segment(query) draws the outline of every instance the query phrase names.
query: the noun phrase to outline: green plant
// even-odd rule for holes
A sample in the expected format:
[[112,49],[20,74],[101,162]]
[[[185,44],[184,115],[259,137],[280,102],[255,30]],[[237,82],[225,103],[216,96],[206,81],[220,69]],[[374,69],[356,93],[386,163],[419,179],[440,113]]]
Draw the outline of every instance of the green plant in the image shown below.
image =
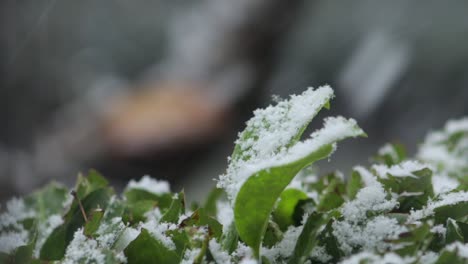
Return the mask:
[[312,165],[315,161],[329,157],[336,148],[337,142],[350,137],[366,136],[354,120],[341,117],[326,118],[324,127],[302,141],[302,135],[311,120],[324,107],[328,107],[333,95],[332,89],[327,86],[315,90],[309,89],[302,94],[257,111],[239,136],[226,173],[219,178],[218,187],[212,191],[204,205],[186,209],[184,192],[171,193],[167,182],[155,180],[146,176],[139,181],[130,181],[122,195],[117,195],[104,178],[94,171],[79,177],[72,192],[55,182],[22,199],[15,198],[6,203],[6,208],[0,216],[0,263],[41,263],[45,261],[62,263],[331,263],[468,263],[468,119],[449,121],[443,130],[429,134],[414,160],[408,159],[402,146],[395,144],[386,144],[374,158],[375,164],[368,167],[356,166],[347,178],[337,171],[319,177]]

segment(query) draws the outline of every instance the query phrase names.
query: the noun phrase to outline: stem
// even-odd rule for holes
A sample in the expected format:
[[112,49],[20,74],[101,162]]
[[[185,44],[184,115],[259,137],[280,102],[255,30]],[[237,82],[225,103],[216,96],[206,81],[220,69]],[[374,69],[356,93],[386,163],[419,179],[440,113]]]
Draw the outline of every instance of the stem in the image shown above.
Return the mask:
[[82,214],[84,219],[87,224],[88,220],[88,219],[83,206],[76,192],[76,191],[73,190],[71,193],[72,196],[73,194],[73,196],[77,201]]

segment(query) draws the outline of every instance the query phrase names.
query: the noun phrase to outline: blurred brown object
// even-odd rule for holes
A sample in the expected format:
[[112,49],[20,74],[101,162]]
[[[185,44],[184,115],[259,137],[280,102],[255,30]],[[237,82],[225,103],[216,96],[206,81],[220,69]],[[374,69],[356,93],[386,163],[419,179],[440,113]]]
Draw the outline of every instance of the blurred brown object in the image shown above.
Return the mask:
[[105,115],[103,125],[103,137],[106,144],[113,153],[119,156],[128,156],[137,157],[157,152],[166,151],[171,148],[175,149],[189,145],[199,145],[215,139],[226,127],[228,118],[229,106],[220,102],[199,86],[183,82],[169,82],[160,84],[152,84],[137,92],[128,96],[120,98],[110,104],[111,111]]

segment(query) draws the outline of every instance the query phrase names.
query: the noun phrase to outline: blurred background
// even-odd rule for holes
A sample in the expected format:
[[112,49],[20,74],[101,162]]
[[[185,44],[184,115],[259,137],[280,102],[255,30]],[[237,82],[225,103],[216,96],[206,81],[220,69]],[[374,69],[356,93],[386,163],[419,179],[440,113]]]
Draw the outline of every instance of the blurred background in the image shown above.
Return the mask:
[[256,108],[269,105],[273,94],[283,98],[308,88],[329,84],[336,90],[331,111],[324,111],[313,121],[312,128],[320,128],[324,116],[339,114],[355,118],[369,135],[368,139],[351,140],[341,144],[331,160],[318,163],[322,172],[335,168],[348,172],[352,165],[368,163],[368,159],[385,141],[405,143],[411,155],[428,130],[440,128],[447,119],[468,115],[468,1],[368,1],[198,0],[194,1],[130,0],[73,1],[63,0],[1,0],[0,5],[0,200],[28,192],[54,179],[72,186],[78,173],[95,167],[120,189],[131,178],[139,178],[146,174],[170,181],[175,192],[184,186],[189,198],[200,200],[215,183],[213,179],[224,172],[237,135]]

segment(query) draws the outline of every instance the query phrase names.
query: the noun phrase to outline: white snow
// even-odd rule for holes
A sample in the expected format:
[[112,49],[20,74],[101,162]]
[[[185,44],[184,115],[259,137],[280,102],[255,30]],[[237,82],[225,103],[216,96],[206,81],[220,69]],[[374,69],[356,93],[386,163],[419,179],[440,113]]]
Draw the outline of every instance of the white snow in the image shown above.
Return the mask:
[[0,235],[0,252],[6,253],[10,253],[18,247],[21,246],[25,245],[28,243],[28,239],[29,233],[25,230],[22,227],[20,230],[16,231],[12,231],[2,232]]
[[281,257],[286,258],[291,256],[293,252],[298,238],[303,230],[303,226],[299,226],[297,227],[293,226],[289,226],[287,230],[283,235],[283,239],[278,243],[271,248],[267,248],[263,247],[262,250],[262,255],[268,258],[272,262],[274,263],[276,259]]
[[463,258],[468,259],[468,244],[464,244],[458,241],[446,246],[445,249],[451,252],[457,251],[457,255]]
[[378,154],[382,156],[387,155],[388,155],[395,161],[399,159],[398,154],[395,150],[393,146],[390,144],[388,143],[384,145],[378,150]]
[[355,223],[366,219],[367,217],[366,213],[369,211],[376,212],[382,212],[389,211],[398,206],[398,202],[393,198],[389,200],[386,198],[387,194],[381,184],[373,185],[362,188],[357,194],[355,199],[351,201],[344,204],[341,210],[344,218],[348,221]]
[[25,230],[23,226],[20,222],[21,221],[35,216],[35,212],[27,208],[24,203],[24,200],[19,198],[13,198],[6,202],[6,208],[5,212],[0,215],[0,252],[9,253],[15,249],[20,246],[26,245],[29,240],[29,232]]
[[450,120],[446,123],[445,127],[445,131],[451,134],[459,132],[468,132],[468,117],[464,117],[464,118],[456,120]]
[[445,229],[444,225],[440,224],[439,225],[433,226],[430,231],[433,233],[438,234],[439,234],[445,237],[446,231],[446,227]]
[[459,182],[457,180],[442,173],[437,173],[439,174],[434,174],[432,177],[432,183],[435,195],[449,192],[455,189],[459,186]]
[[74,237],[68,246],[66,250],[65,257],[63,261],[64,264],[83,263],[104,263],[105,256],[99,248],[98,243],[96,240],[88,238],[84,235],[83,228],[79,228],[74,234]]
[[339,263],[344,264],[359,264],[363,263],[372,264],[400,264],[413,263],[415,259],[410,257],[403,258],[396,254],[391,252],[387,253],[382,256],[370,252],[365,251],[355,254]]
[[468,192],[462,191],[458,192],[442,194],[439,199],[433,201],[429,201],[427,205],[422,209],[415,211],[411,211],[410,215],[408,219],[409,222],[416,221],[432,215],[434,214],[434,209],[444,206],[449,205],[454,205],[463,202],[468,202]]
[[[434,132],[428,134],[424,142],[420,147],[417,154],[418,158],[426,162],[433,164],[437,169],[439,173],[443,173],[452,176],[458,176],[468,169],[468,160],[466,157],[468,154],[468,117],[466,117],[461,119],[448,121],[442,130]],[[464,132],[464,138],[461,138],[453,148],[449,148],[445,141],[446,141],[454,134],[460,132]]]
[[335,220],[332,225],[333,229],[333,234],[338,240],[341,250],[348,255],[356,248],[361,248],[365,250],[375,250],[382,252],[391,248],[391,244],[384,241],[397,238],[399,234],[407,230],[404,226],[400,226],[395,219],[380,215],[370,219],[367,215],[368,212],[374,212],[376,213],[389,211],[398,206],[398,203],[394,197],[387,199],[387,194],[381,184],[377,183],[372,183],[372,185],[362,188],[357,194],[355,199],[345,203],[341,209],[341,212],[344,219],[341,221]]
[[180,264],[191,264],[195,263],[195,258],[200,254],[201,250],[200,248],[195,248],[193,249],[189,249],[185,250],[184,256]]
[[37,259],[39,257],[40,251],[43,245],[48,237],[56,227],[57,227],[63,223],[63,219],[60,215],[56,214],[49,216],[46,222],[44,223],[40,223],[38,227],[38,235],[34,251],[34,255]]
[[223,233],[227,233],[230,227],[230,226],[234,220],[234,213],[232,208],[228,202],[222,201],[218,201],[216,205],[217,209],[217,215],[216,217],[218,221],[222,224],[223,228]]
[[409,177],[418,178],[417,176],[412,173],[426,168],[430,168],[430,166],[425,164],[423,164],[417,161],[404,161],[404,162],[389,167],[385,165],[380,164],[378,165],[373,165],[372,167],[380,178],[385,179],[389,176],[386,175],[389,174],[395,177]]
[[328,261],[332,259],[332,256],[328,254],[325,247],[323,246],[316,245],[313,249],[310,256],[317,259],[318,260],[323,263],[327,263]]
[[147,175],[144,175],[139,181],[131,180],[130,181],[127,186],[127,189],[138,189],[145,190],[152,193],[156,194],[160,194],[169,193],[170,191],[170,186],[168,182],[167,181],[159,180],[154,179]]
[[140,227],[143,228],[147,229],[150,234],[156,239],[161,242],[164,246],[171,250],[175,250],[175,245],[171,238],[167,236],[166,235],[165,233],[170,230],[175,230],[177,229],[177,225],[170,223],[165,223],[167,222],[160,223],[156,221],[152,220],[140,224]]
[[357,166],[352,169],[359,173],[363,182],[365,186],[373,186],[380,185],[380,184],[377,180],[376,176],[371,173],[370,171],[365,168],[361,166]]
[[215,240],[217,239],[211,239],[209,242],[209,249],[216,263],[230,264],[231,262],[230,256],[229,255],[227,251],[222,250],[221,245]]
[[18,222],[25,219],[34,217],[35,213],[33,210],[27,209],[24,203],[23,199],[15,197],[6,202],[6,211],[0,215],[0,229],[10,226],[18,226]]

